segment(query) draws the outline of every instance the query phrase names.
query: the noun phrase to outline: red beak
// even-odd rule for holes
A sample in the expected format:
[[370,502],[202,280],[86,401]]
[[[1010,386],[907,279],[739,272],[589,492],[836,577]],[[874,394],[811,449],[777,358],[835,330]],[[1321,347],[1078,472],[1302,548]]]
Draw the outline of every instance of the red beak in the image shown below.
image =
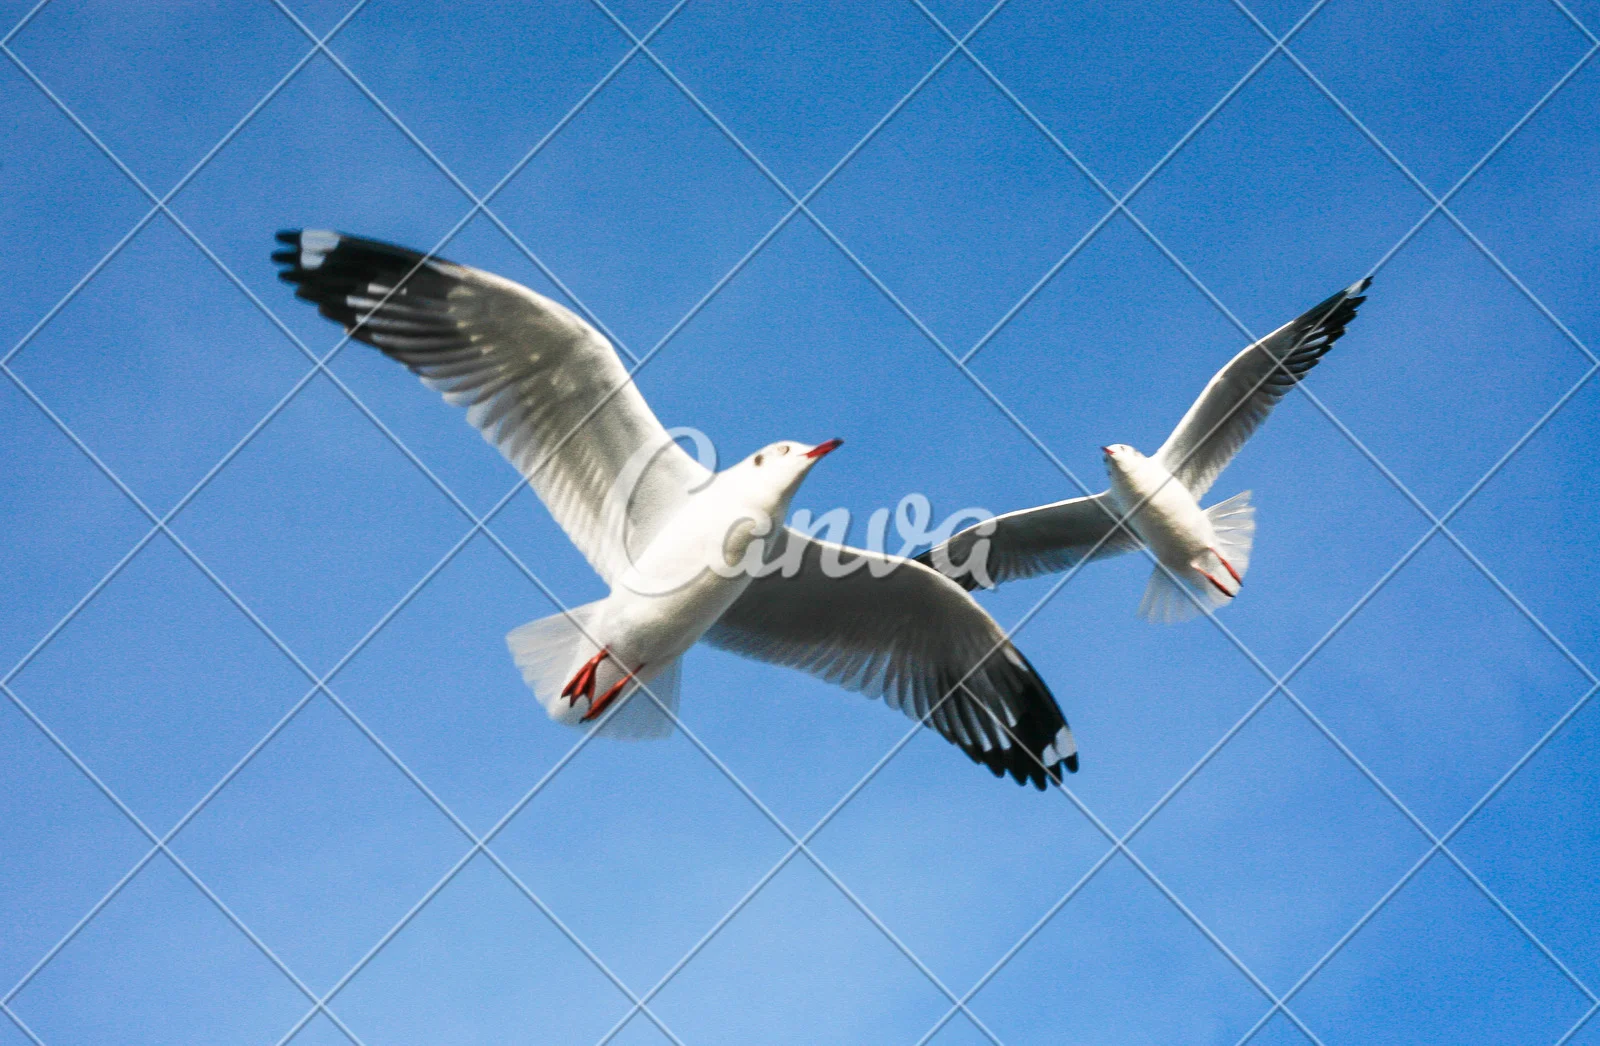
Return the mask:
[[1101,449],[1103,453],[1109,456],[1112,452],[1110,446],[1103,446]]
[[812,459],[818,459],[838,448],[843,445],[843,440],[838,438],[832,438],[814,447],[803,456]]

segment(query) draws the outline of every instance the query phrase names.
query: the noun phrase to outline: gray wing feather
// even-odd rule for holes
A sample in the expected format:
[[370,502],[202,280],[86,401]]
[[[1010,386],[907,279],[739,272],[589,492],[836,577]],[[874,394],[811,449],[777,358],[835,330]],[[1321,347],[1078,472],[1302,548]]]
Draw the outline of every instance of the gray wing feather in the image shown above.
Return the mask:
[[[762,660],[803,670],[850,690],[879,697],[914,719],[929,716],[927,724],[996,774],[1044,787],[1047,778],[1060,781],[1060,763],[1076,771],[1076,752],[1066,721],[1047,687],[993,619],[956,584],[915,561],[824,542],[784,527],[768,550],[767,562],[790,567],[756,579],[704,637],[713,645]],[[856,566],[841,577],[832,565]]]
[[452,404],[466,408],[468,419],[525,477],[594,568],[609,581],[625,568],[627,554],[641,550],[673,510],[712,475],[669,437],[634,384],[608,340],[568,309],[510,280],[395,246],[318,229],[278,234],[288,248],[274,254],[284,280],[357,338],[403,363]]
[[1240,352],[1214,377],[1155,456],[1197,499],[1203,496],[1219,474],[1292,386],[1309,371],[1343,334],[1346,325],[1354,316],[1370,279],[1364,279],[1344,289]]
[[917,561],[944,573],[968,590],[981,586],[983,574],[994,584],[1069,569],[1087,558],[1096,559],[1136,549],[1140,543],[1127,527],[1117,527],[1118,511],[1108,491],[1096,495],[1077,498],[1008,513],[960,531],[944,543],[916,556]]

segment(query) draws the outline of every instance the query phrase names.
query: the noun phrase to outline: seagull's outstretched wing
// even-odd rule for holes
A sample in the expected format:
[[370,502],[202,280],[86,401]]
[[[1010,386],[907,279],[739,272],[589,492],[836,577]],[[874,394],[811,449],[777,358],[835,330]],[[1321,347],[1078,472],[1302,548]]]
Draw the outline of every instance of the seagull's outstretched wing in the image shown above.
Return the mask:
[[1139,548],[1139,541],[1126,526],[1117,527],[1118,511],[1108,492],[1004,514],[956,533],[949,540],[916,556],[917,561],[947,575],[969,591],[984,585],[984,575],[992,585],[1068,569],[1086,558],[1096,559]]
[[468,408],[468,420],[520,470],[573,541],[607,582],[625,570],[627,552],[641,550],[683,499],[712,475],[673,441],[649,408],[607,339],[568,309],[510,280],[395,246],[324,230],[280,232],[278,239],[288,247],[274,254],[282,278],[357,338],[406,365],[452,404]]
[[1344,289],[1240,352],[1209,383],[1155,456],[1198,500],[1285,394],[1337,341],[1365,298],[1361,294],[1371,281],[1366,278]]
[[[767,558],[796,568],[757,578],[703,638],[714,645],[747,656],[804,670],[831,682],[885,701],[914,719],[927,715],[927,724],[997,776],[1008,773],[1043,790],[1047,777],[1059,782],[1062,766],[1077,771],[1076,747],[1064,717],[1047,687],[994,621],[964,590],[937,572],[906,559],[833,544],[784,528],[770,544]],[[842,577],[834,566],[855,567]]]

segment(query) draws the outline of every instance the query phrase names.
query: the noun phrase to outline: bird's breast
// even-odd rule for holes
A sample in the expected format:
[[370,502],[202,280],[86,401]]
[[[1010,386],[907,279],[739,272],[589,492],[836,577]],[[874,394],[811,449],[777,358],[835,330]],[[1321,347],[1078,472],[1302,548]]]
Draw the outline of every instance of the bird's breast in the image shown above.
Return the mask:
[[1208,520],[1189,490],[1179,481],[1153,460],[1147,459],[1138,468],[1112,477],[1112,485],[1124,512],[1134,510],[1129,522],[1138,535],[1163,561],[1183,563],[1210,543]]
[[650,649],[673,656],[692,645],[740,596],[751,581],[751,575],[729,563],[726,548],[740,521],[723,513],[708,513],[689,506],[666,525],[613,585],[611,625],[618,633],[626,633],[632,646]]

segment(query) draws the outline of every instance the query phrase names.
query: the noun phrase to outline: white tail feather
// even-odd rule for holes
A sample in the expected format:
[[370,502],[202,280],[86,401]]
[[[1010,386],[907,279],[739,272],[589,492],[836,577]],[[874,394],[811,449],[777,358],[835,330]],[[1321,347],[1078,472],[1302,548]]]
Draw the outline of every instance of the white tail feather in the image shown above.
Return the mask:
[[1250,503],[1250,492],[1246,491],[1206,509],[1214,534],[1214,550],[1204,551],[1188,565],[1175,571],[1178,581],[1160,566],[1154,569],[1139,608],[1139,615],[1152,622],[1173,623],[1190,619],[1201,613],[1203,606],[1220,607],[1229,603],[1236,595],[1249,566],[1255,528],[1254,508]]
[[1174,580],[1165,568],[1159,565],[1154,568],[1146,588],[1138,611],[1140,616],[1149,621],[1164,624],[1175,623],[1187,620],[1201,613],[1201,607],[1183,584]]
[[1207,509],[1206,514],[1212,524],[1218,554],[1228,562],[1242,580],[1249,567],[1255,529],[1255,509],[1250,503],[1251,491],[1244,491]]
[[[560,693],[581,665],[600,650],[589,634],[598,603],[592,603],[527,623],[511,631],[506,638],[512,656],[526,682],[553,721],[584,730],[590,725],[580,721],[587,710],[587,702],[581,699],[576,706]],[[673,723],[648,696],[633,686],[616,700],[617,707],[600,729],[601,736],[623,740],[663,738],[673,733]],[[681,678],[680,659],[675,659],[660,670],[643,674],[649,690],[675,714],[678,706]]]

